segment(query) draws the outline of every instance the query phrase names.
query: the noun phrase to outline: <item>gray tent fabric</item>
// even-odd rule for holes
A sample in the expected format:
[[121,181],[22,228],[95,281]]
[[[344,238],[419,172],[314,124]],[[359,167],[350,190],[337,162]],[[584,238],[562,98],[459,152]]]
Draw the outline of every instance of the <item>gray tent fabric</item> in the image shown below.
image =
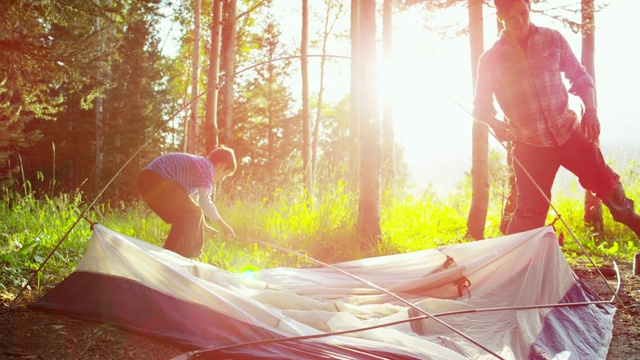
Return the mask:
[[274,268],[244,273],[232,273],[176,254],[143,241],[123,235],[96,224],[86,252],[73,273],[55,288],[31,306],[40,309],[61,312],[75,317],[102,322],[201,349],[201,356],[262,359],[496,359],[605,359],[611,339],[615,306],[608,304],[570,305],[602,300],[577,278],[566,261],[551,226],[513,235],[403,254],[376,257],[311,268]]

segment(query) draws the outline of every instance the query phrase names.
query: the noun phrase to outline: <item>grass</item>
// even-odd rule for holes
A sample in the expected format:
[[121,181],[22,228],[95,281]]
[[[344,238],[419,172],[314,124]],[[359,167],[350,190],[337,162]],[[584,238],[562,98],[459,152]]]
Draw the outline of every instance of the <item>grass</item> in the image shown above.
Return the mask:
[[[258,189],[238,200],[218,199],[218,210],[236,230],[239,240],[217,238],[207,242],[200,260],[234,272],[280,266],[297,267],[317,265],[307,259],[257,242],[269,243],[330,263],[369,256],[408,252],[468,241],[464,237],[471,196],[469,181],[465,181],[445,197],[428,190],[421,194],[385,192],[381,198],[381,227],[383,235],[376,254],[360,253],[359,241],[354,232],[357,216],[358,198],[343,181],[316,189],[314,199],[296,190],[279,190],[266,195]],[[27,186],[19,191],[4,189],[0,204],[0,295],[6,299],[13,298],[48,256],[52,255],[29,287],[47,288],[55,285],[74,270],[86,247],[91,234],[91,222],[77,219],[87,205],[82,193],[36,198]],[[570,192],[554,196],[554,205],[587,252],[599,262],[612,258],[630,261],[638,249],[638,243],[633,233],[625,227],[614,222],[605,208],[606,241],[600,242],[582,223],[583,190],[574,187]],[[86,212],[86,219],[102,224],[115,231],[161,246],[170,228],[142,203],[104,203]],[[493,189],[485,234],[488,238],[500,236],[498,228],[503,199]],[[579,244],[570,237],[568,231],[557,224],[555,229],[565,234],[564,251],[570,261],[585,259]],[[635,170],[622,173],[630,198],[640,198],[640,185]]]

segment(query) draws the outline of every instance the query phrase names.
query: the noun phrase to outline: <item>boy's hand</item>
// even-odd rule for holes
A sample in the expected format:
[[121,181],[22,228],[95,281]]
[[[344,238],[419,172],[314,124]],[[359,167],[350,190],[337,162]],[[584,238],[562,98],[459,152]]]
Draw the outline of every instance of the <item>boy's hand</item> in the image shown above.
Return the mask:
[[227,225],[224,230],[224,232],[227,237],[236,238],[236,235],[234,231],[231,227]]
[[208,225],[205,225],[205,234],[210,237],[214,237],[213,238],[217,237],[219,233],[218,230],[217,230],[212,227]]

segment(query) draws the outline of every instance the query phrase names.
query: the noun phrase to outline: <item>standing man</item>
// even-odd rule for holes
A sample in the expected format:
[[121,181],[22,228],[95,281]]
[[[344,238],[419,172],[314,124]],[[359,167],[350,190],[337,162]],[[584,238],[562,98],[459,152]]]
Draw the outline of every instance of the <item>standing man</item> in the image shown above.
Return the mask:
[[[609,209],[615,221],[625,224],[640,238],[640,217],[635,213],[634,202],[626,196],[618,175],[605,163],[601,151],[596,142],[600,133],[600,125],[595,104],[593,80],[577,60],[565,38],[556,30],[536,26],[530,22],[531,0],[494,0],[498,16],[505,26],[495,44],[481,56],[478,66],[474,103],[474,117],[490,126],[499,141],[513,141],[513,155],[522,164],[514,166],[517,191],[517,208],[507,229],[507,235],[544,226],[550,203],[540,193],[538,186],[550,200],[551,190],[558,168],[563,166],[577,176],[581,185],[601,199]],[[569,109],[569,92],[581,98],[585,112],[580,116]],[[494,107],[494,96],[505,117],[504,122],[496,118],[497,113]],[[572,87],[567,91],[562,78],[563,74]],[[529,179],[526,172],[530,174],[534,182]]]
[[[205,157],[184,153],[170,153],[157,157],[140,172],[137,184],[138,190],[145,202],[162,220],[171,225],[171,229],[163,247],[186,257],[199,257],[204,241],[205,232],[211,235],[216,235],[218,231],[206,224],[205,216],[220,227],[227,236],[235,237],[234,231],[221,217],[211,199],[213,183],[221,181],[236,171],[237,165],[233,150],[225,147],[219,147]],[[191,196],[196,197],[196,202]]]

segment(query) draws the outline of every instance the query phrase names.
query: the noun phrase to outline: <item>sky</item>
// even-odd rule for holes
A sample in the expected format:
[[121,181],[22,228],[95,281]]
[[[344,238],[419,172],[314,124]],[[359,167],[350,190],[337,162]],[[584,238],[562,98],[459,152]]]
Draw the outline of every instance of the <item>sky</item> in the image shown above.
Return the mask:
[[[395,132],[396,140],[404,149],[404,159],[409,167],[414,190],[419,191],[429,185],[438,192],[445,194],[452,191],[470,169],[472,120],[470,115],[473,92],[471,85],[471,68],[468,38],[464,36],[453,38],[442,38],[425,29],[425,16],[414,12],[395,15],[394,20],[394,70],[388,75],[380,73],[380,90],[393,95]],[[606,159],[617,157],[617,148],[626,144],[640,144],[640,103],[639,99],[640,69],[637,65],[637,49],[624,40],[631,39],[637,41],[640,31],[636,25],[640,10],[640,0],[596,0],[596,5],[609,4],[596,14],[596,77],[599,114],[602,128],[601,143]],[[326,101],[337,101],[349,91],[349,61],[337,61],[327,70]],[[289,28],[283,31],[286,40],[299,45],[300,27],[300,2],[288,0],[275,0],[276,14],[285,17]],[[580,34],[573,33],[570,29],[534,13],[531,19],[534,24],[552,27],[561,31],[569,41],[576,56],[580,57]],[[485,48],[489,47],[497,37],[493,9],[485,8]],[[458,23],[457,18],[467,22],[467,10],[432,20],[444,23]],[[349,56],[349,50],[342,48],[330,48],[329,53]],[[490,139],[490,147],[504,154],[505,150],[494,139]],[[553,0],[554,6],[563,3],[579,3],[580,0]],[[312,78],[310,88],[317,92],[317,83]],[[544,5],[533,3],[533,10],[541,10]],[[313,77],[314,60],[310,60],[310,72]],[[311,33],[319,33],[312,25]],[[313,23],[323,21],[311,18]],[[310,50],[310,54],[319,52]],[[381,27],[381,20],[376,26]]]

